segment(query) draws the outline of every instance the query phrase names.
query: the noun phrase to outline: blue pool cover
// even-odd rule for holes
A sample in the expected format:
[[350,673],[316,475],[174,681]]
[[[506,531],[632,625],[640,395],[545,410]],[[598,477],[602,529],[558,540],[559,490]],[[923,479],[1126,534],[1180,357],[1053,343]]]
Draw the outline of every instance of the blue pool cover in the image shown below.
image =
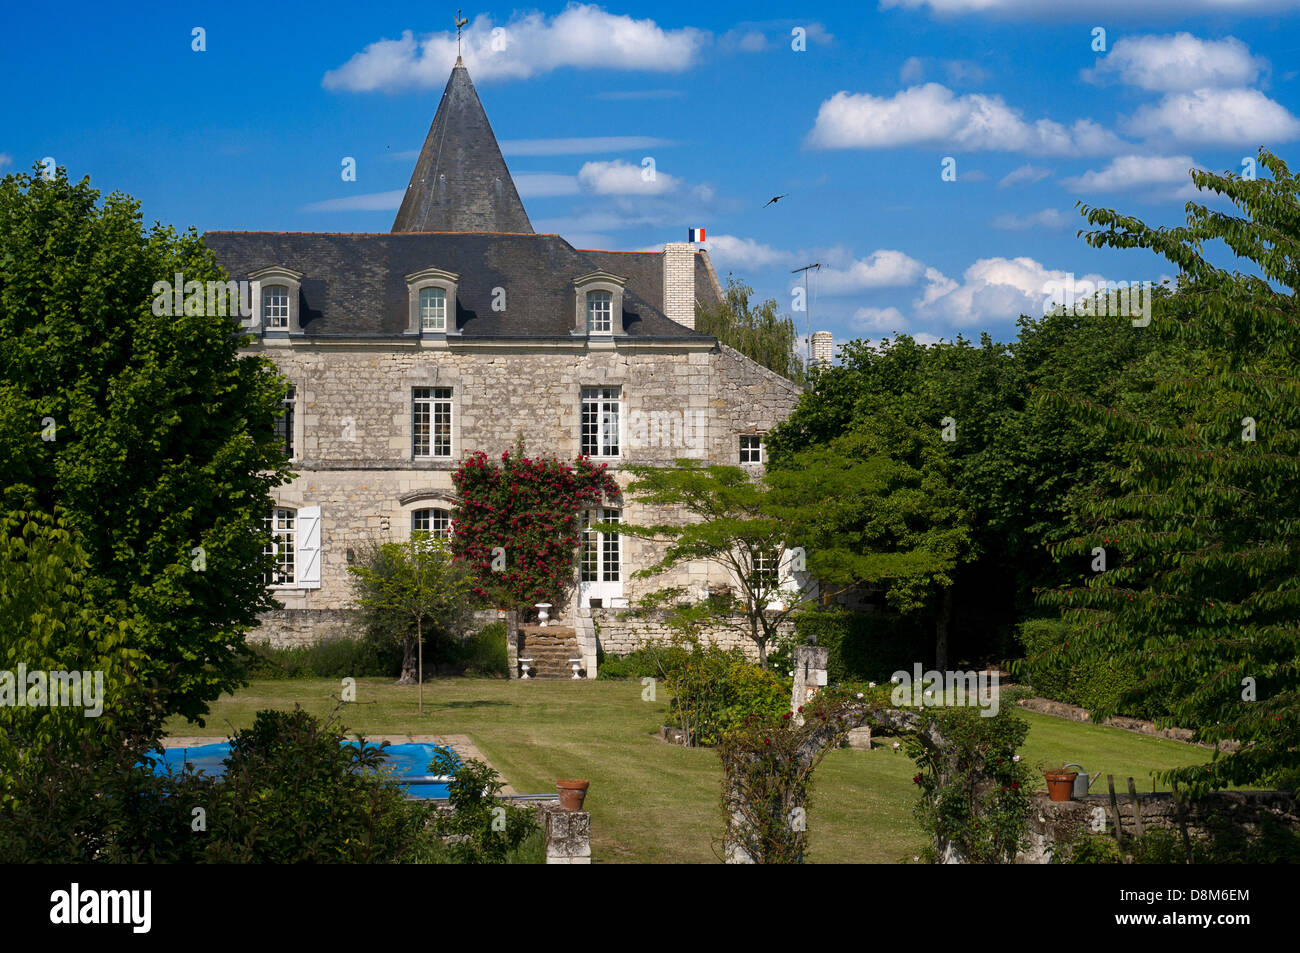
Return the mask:
[[[428,768],[440,746],[424,743],[389,744],[384,750],[386,757],[386,766],[405,789],[408,797],[423,799],[447,798],[448,794],[448,777],[429,775]],[[212,776],[224,775],[226,768],[224,762],[231,752],[228,741],[191,747],[173,747],[151,752],[149,756],[155,774],[162,775],[170,770],[180,770],[183,764],[190,764],[196,770]],[[379,746],[371,742],[366,742],[367,748]],[[357,742],[343,742],[355,746]]]

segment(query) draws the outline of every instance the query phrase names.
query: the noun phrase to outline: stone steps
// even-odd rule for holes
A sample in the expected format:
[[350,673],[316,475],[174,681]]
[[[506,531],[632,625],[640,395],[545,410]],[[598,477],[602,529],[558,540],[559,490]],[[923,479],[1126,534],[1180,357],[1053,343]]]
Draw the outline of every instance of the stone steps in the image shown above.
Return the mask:
[[544,679],[571,678],[573,674],[570,659],[579,658],[580,654],[576,636],[572,629],[560,627],[548,627],[549,631],[531,625],[522,630],[522,643],[519,648],[519,658],[532,658],[530,676]]

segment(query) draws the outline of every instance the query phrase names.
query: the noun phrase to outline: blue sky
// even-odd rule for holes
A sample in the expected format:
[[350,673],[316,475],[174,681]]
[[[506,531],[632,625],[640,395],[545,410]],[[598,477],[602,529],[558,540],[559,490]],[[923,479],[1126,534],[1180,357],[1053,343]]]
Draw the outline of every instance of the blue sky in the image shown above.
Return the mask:
[[[843,340],[907,330],[924,340],[985,331],[1007,341],[1020,311],[1042,310],[1043,286],[1066,273],[1128,281],[1162,278],[1170,267],[1147,253],[1089,249],[1079,237],[1076,201],[1120,209],[1157,224],[1180,224],[1190,192],[1189,166],[1238,171],[1261,144],[1300,167],[1300,0],[886,0],[862,4],[641,3],[469,8],[465,58],[536,230],[559,232],[579,248],[640,249],[686,239],[686,228],[703,225],[719,273],[732,272],[791,312],[794,268],[820,261],[810,280],[811,325]],[[104,191],[123,190],[142,201],[145,218],[203,230],[387,231],[455,56],[454,9],[414,3],[234,4],[13,6],[0,45],[4,111],[0,132],[0,174],[49,156]],[[341,178],[343,157],[356,159],[356,182]],[[945,157],[955,161],[955,182],[942,178]],[[204,29],[205,51],[193,51],[195,27]],[[803,30],[806,50],[793,50],[795,28]]]

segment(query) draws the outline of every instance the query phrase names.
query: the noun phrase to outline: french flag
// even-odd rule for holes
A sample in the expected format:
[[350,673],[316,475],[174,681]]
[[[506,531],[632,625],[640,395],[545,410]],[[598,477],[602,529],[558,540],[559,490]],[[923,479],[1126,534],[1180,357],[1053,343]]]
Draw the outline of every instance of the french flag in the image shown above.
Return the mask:
[[688,229],[688,242],[692,243],[703,242],[706,240],[705,233],[705,228],[701,227],[702,228],[692,228]]

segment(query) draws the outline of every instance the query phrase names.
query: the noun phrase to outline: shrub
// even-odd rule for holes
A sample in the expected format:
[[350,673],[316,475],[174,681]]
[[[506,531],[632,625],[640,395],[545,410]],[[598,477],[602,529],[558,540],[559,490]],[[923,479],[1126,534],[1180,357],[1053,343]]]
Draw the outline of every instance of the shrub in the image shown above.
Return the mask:
[[360,639],[341,637],[322,641],[313,645],[277,648],[262,644],[250,644],[246,672],[249,679],[325,678],[349,677],[395,677],[400,673],[402,654],[400,647],[393,643],[367,637]]
[[724,649],[712,644],[706,646],[694,641],[687,646],[653,647],[642,651],[650,652],[670,694],[669,717],[685,732],[691,746],[711,746],[717,744],[726,731],[739,727],[747,716],[777,718],[789,709],[790,688],[787,682],[771,672],[749,663],[740,648]]
[[[1037,694],[1043,697],[1084,707],[1090,710],[1113,707],[1137,682],[1137,674],[1132,669],[1119,666],[1111,658],[1103,657],[1083,661],[1070,651],[1072,624],[1057,618],[1026,619],[1019,625],[1019,636],[1025,651],[1024,658],[1013,663],[1012,670],[1016,677],[1027,679]],[[1128,705],[1128,714],[1140,717],[1155,717],[1162,713],[1162,704]]]
[[323,722],[296,707],[293,712],[259,711],[251,728],[240,732],[232,739],[225,778],[214,787],[215,803],[208,809],[209,838],[204,859],[220,863],[388,863],[406,860],[422,839],[434,836],[428,821],[431,806],[407,800],[401,786],[381,769],[385,759],[380,748],[346,744],[342,727],[332,720]]
[[473,759],[460,760],[451,752],[440,748],[429,768],[430,773],[450,775],[449,798],[453,811],[439,812],[434,822],[436,831],[444,839],[443,848],[432,855],[445,854],[454,863],[506,863],[513,853],[519,863],[519,850],[530,837],[536,839],[540,831],[535,812],[499,800],[498,796],[504,785],[490,766]]
[[598,670],[597,679],[635,679],[658,676],[660,672],[657,666],[653,650],[638,649],[625,656],[606,656],[598,660]]
[[477,632],[467,637],[460,645],[460,658],[470,673],[478,675],[502,678],[509,677],[506,622],[496,621],[484,627]]
[[[921,710],[919,730],[907,737],[906,748],[921,769],[913,779],[922,792],[915,814],[923,829],[932,837],[936,848],[951,846],[967,863],[1009,863],[1027,841],[1029,808],[1034,777],[1030,770],[1016,755],[1028,731],[1028,724],[1009,707],[1002,707],[994,717],[984,717],[982,708],[964,706],[950,708]],[[929,847],[926,853],[934,860],[938,850]]]
[[795,617],[796,642],[811,642],[828,648],[828,678],[831,683],[853,680],[886,682],[897,670],[910,671],[915,661],[927,657],[932,650],[932,635],[925,630],[920,617],[907,617],[891,612],[857,612],[834,608],[799,613]]

